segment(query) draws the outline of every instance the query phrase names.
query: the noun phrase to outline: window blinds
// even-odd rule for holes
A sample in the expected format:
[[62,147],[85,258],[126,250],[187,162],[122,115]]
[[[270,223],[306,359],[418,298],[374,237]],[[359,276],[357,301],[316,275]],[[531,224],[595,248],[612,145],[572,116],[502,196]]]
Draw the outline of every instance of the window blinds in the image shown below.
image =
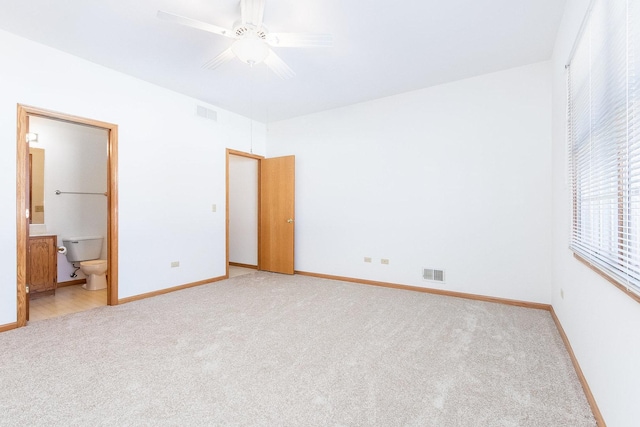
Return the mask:
[[568,127],[570,174],[573,204],[572,232],[570,246],[572,250],[632,292],[640,295],[640,31],[640,2],[624,0],[595,0],[568,66]]

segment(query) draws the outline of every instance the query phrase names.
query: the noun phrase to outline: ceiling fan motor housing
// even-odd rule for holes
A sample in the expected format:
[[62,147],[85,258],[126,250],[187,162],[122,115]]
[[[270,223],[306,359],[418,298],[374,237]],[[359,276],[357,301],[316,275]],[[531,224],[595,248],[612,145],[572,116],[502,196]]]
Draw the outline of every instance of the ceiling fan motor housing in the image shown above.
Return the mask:
[[234,54],[242,61],[251,65],[260,63],[266,58],[269,53],[269,48],[265,40],[267,33],[265,29],[256,27],[252,25],[244,24],[234,28],[237,39],[233,44],[231,48]]

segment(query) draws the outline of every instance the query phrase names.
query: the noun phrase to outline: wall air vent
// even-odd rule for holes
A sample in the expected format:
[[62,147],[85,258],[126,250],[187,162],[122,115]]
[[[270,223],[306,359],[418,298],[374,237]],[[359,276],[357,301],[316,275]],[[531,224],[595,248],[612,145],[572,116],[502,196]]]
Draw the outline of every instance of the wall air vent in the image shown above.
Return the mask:
[[201,117],[215,121],[217,121],[217,112],[202,106],[197,105],[197,115]]
[[445,281],[445,274],[444,270],[436,269],[424,268],[423,271],[423,278],[424,280],[436,282],[440,282],[444,283]]

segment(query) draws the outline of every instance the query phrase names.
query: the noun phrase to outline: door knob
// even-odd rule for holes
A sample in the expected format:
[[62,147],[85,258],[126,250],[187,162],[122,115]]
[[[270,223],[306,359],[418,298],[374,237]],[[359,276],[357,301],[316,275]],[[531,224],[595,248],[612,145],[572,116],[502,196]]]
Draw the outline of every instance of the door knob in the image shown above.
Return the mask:
[[286,221],[289,223],[293,223],[294,221],[294,220],[290,218]]

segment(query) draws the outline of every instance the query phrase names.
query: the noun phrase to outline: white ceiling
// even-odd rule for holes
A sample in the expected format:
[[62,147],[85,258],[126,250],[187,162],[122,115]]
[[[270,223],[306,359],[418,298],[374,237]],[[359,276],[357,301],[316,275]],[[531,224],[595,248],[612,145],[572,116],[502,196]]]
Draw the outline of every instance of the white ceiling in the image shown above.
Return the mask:
[[239,17],[239,0],[1,0],[0,5],[0,28],[24,37],[257,120],[271,122],[382,97],[549,59],[566,0],[266,0],[264,22],[271,32],[307,32],[332,33],[335,45],[330,48],[274,48],[275,52],[298,74],[293,79],[282,81],[261,63],[252,69],[236,59],[215,70],[202,69],[201,65],[231,45],[231,39],[158,19],[155,14],[159,9],[230,28]]

